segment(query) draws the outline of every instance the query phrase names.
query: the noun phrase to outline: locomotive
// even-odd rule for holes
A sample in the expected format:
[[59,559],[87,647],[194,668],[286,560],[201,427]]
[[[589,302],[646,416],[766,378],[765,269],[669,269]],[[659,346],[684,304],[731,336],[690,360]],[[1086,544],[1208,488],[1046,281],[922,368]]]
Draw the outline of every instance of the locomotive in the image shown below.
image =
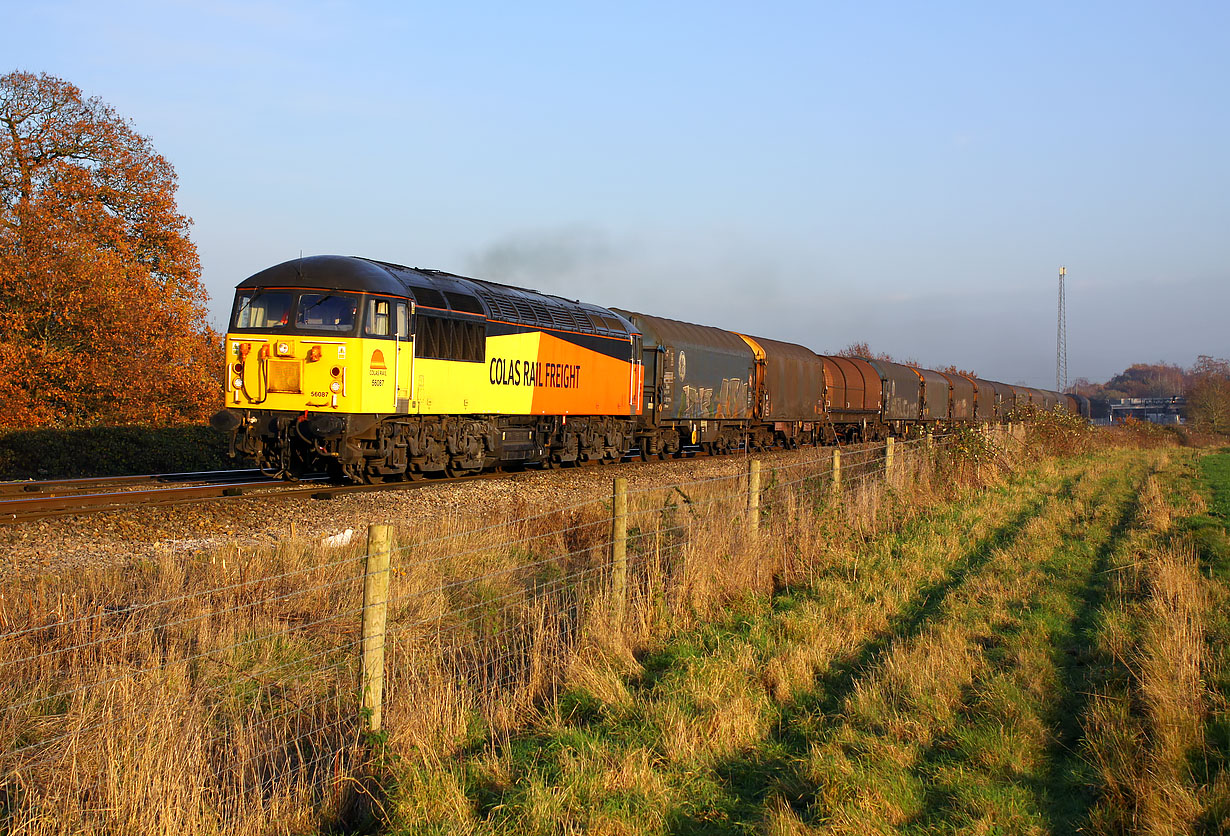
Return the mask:
[[1026,406],[1088,413],[1087,399],[877,360],[817,355],[801,345],[572,300],[518,287],[358,257],[316,256],[291,260],[259,272],[238,284],[226,339],[225,406],[210,422],[231,437],[231,455],[253,459],[263,471],[286,479],[321,470],[340,480],[374,483],[481,472],[488,468],[553,467],[620,460],[632,453],[642,458],[676,456],[694,448],[713,453],[871,440],[965,423],[1003,421]]

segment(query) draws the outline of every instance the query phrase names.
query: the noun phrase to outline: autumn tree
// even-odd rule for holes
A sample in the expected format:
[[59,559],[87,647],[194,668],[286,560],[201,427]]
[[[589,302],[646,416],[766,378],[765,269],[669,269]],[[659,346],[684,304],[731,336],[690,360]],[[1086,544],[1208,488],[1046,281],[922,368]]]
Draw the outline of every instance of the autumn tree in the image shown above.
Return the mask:
[[961,369],[953,364],[935,370],[944,374],[961,375],[971,377],[977,377],[977,375],[974,371],[970,370]]
[[866,359],[881,360],[888,362],[893,362],[892,356],[887,353],[873,353],[867,342],[852,342],[844,348],[834,353],[834,356],[862,358]]
[[1130,366],[1119,374],[1111,378],[1104,386],[1106,397],[1117,398],[1173,397],[1183,394],[1186,379],[1184,369],[1178,366],[1162,363],[1152,364],[1138,363]]
[[1190,373],[1191,383],[1187,393],[1188,417],[1196,427],[1216,433],[1230,433],[1230,361],[1202,354]]
[[0,77],[0,426],[78,426],[102,423],[169,423],[201,420],[220,400],[218,337],[208,326],[198,256],[188,234],[190,220],[178,211],[175,200],[176,178],[173,168],[131,124],[98,98],[85,98],[76,86],[50,75],[13,72]]

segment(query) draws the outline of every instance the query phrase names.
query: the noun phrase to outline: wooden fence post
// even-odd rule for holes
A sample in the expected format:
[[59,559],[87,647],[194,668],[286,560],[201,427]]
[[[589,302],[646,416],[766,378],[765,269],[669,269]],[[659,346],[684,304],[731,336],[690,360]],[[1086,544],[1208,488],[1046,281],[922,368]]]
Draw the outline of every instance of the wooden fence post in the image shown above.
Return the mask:
[[932,430],[928,429],[926,433],[926,447],[928,454],[932,453],[934,446],[933,434]]
[[368,731],[375,732],[381,731],[384,676],[388,593],[391,546],[391,527],[386,524],[374,524],[368,526],[367,553],[365,566],[362,626],[361,688],[361,704],[367,715]]
[[751,536],[754,540],[758,535],[760,524],[760,486],[761,464],[760,460],[752,459],[749,463],[748,494],[748,526]]
[[832,474],[832,482],[834,493],[839,493],[841,488],[841,453],[840,448],[833,449]]
[[614,479],[612,513],[612,584],[613,604],[615,608],[614,626],[617,632],[622,632],[623,623],[627,602],[627,477],[618,477]]
[[894,462],[894,451],[895,441],[894,437],[889,436],[886,441],[885,474],[885,482],[890,483],[892,478]]

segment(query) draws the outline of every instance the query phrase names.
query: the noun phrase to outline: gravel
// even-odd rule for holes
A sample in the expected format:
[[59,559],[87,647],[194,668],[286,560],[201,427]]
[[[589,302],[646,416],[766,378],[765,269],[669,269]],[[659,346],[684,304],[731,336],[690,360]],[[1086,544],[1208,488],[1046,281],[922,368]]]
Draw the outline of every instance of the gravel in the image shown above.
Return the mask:
[[[514,502],[519,508],[564,508],[607,498],[616,475],[628,478],[630,491],[737,475],[747,472],[747,458],[742,455],[514,473],[469,481],[427,482],[411,489],[348,493],[326,500],[246,496],[167,506],[149,506],[0,526],[0,578],[8,582],[89,567],[207,553],[223,547],[260,548],[293,537],[311,541],[329,538],[363,537],[367,524],[381,522],[404,523],[410,520],[424,527],[469,508],[477,515]],[[826,464],[832,454],[823,448],[757,453],[765,468],[809,461]]]

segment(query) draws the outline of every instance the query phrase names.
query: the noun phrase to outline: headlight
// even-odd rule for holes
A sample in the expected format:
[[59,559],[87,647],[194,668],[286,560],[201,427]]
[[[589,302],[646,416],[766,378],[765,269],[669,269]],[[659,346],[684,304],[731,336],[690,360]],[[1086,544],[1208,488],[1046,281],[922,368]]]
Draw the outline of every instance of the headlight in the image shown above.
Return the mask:
[[339,382],[335,381],[330,384],[330,390],[335,394],[340,392],[341,388],[341,384]]
[[243,387],[243,380],[240,378],[235,378],[233,381],[233,386],[237,391]]

